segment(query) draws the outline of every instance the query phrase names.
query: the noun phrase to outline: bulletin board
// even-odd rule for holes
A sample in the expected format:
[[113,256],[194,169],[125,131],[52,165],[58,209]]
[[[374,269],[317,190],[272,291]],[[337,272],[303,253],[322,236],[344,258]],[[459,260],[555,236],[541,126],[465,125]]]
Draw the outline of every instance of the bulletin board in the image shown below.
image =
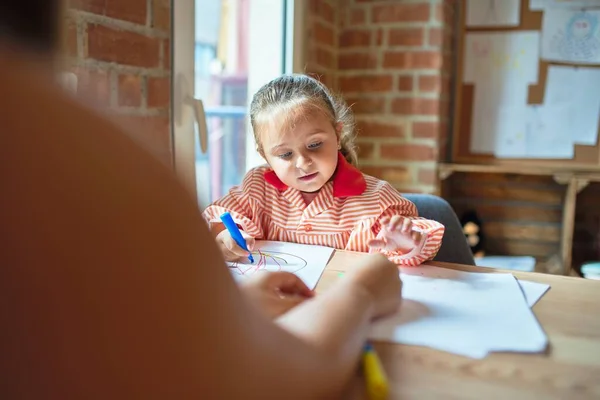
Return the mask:
[[[483,122],[478,122],[479,132],[473,126],[475,107],[485,107],[479,104],[485,103],[485,96],[498,96],[497,91],[477,90],[477,84],[466,79],[473,73],[473,66],[466,65],[464,52],[469,51],[467,36],[474,37],[470,33],[522,32],[527,33],[533,31],[539,32],[541,38],[544,10],[531,10],[529,3],[537,0],[514,0],[520,3],[520,14],[513,26],[467,26],[467,11],[467,0],[461,0],[460,6],[457,42],[456,78],[455,82],[453,116],[452,149],[451,154],[452,162],[458,163],[531,166],[549,167],[561,170],[600,170],[600,128],[595,134],[595,142],[591,138],[587,144],[573,144],[572,156],[560,158],[538,156],[534,157],[499,157],[492,151],[473,151],[472,137],[487,129]],[[574,67],[587,69],[592,68],[600,73],[600,64],[590,63],[573,63],[561,61],[548,61],[542,58],[540,52],[537,64],[537,82],[524,85],[526,105],[544,105],[549,67],[554,66]],[[581,99],[580,93],[573,93],[572,96],[566,96],[575,107]],[[595,7],[579,8],[583,12],[591,11],[600,13],[600,5]],[[511,118],[496,117],[503,123],[510,123]],[[499,0],[496,4],[501,2],[507,5],[512,0]],[[531,63],[530,67],[535,69],[535,63]],[[476,1],[489,2],[489,0],[477,0]],[[572,125],[567,128],[571,133]],[[489,83],[483,82],[482,87]],[[489,120],[489,124],[495,123]],[[600,119],[600,114],[596,118]]]

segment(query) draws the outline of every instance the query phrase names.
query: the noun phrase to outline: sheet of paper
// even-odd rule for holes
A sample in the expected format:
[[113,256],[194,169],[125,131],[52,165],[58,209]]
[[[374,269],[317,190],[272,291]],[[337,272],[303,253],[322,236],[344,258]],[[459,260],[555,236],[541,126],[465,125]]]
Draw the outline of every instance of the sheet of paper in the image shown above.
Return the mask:
[[598,0],[529,0],[529,7],[531,10],[538,11],[544,10],[547,8],[581,8],[598,6]]
[[522,291],[526,301],[529,307],[533,307],[550,288],[550,285],[518,279],[518,282]]
[[401,275],[403,282],[403,300],[401,308],[398,313],[375,322],[370,331],[368,338],[405,344],[426,346],[474,358],[483,358],[489,351],[541,352],[547,347],[547,338],[527,304],[522,290],[514,276],[510,274],[471,273],[428,266],[422,266],[418,268],[403,268]]
[[328,262],[332,255],[334,249],[328,247],[307,245],[291,243],[270,241],[257,241],[252,252],[254,259],[253,265],[247,258],[237,262],[229,262],[227,263],[231,272],[236,280],[243,279],[258,272],[265,271],[287,271],[295,274],[304,281],[309,288],[314,289]]
[[537,11],[543,10],[545,7],[545,0],[529,0],[529,6],[530,10]]
[[517,32],[477,32],[467,33],[465,38],[464,83],[470,83],[474,85],[474,95],[471,122],[471,152],[493,154],[495,150],[496,140],[508,126],[516,124],[505,119],[504,115],[509,106],[515,108],[526,107],[527,102],[528,86],[537,83],[538,79],[539,45],[539,31],[519,31]]
[[520,19],[521,0],[467,0],[466,13],[466,22],[467,26],[518,26]]
[[499,158],[536,158],[559,159],[571,159],[574,155],[574,141],[570,124],[572,110],[566,102],[556,104],[530,105],[523,107],[512,107],[502,108],[498,111],[501,116],[497,130],[496,143],[494,154]]
[[568,108],[570,113],[568,122],[569,130],[572,134],[575,144],[594,145],[598,142],[598,135],[600,115],[600,68],[558,66],[550,65],[548,69],[547,79],[545,88],[544,103],[548,105],[564,105]]
[[555,8],[548,8],[544,11],[542,27],[541,55],[544,60],[584,64],[600,64],[600,10],[578,10]]
[[482,267],[487,267],[510,270],[530,272],[534,271],[536,260],[534,257],[528,256],[486,256],[482,257],[476,257],[475,260],[476,265]]

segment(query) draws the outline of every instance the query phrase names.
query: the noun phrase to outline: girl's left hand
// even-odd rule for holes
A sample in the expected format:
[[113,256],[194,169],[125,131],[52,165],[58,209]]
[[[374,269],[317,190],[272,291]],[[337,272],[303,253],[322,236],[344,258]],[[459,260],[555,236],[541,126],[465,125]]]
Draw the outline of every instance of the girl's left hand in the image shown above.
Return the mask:
[[245,296],[270,318],[276,318],[308,299],[314,296],[314,292],[308,288],[302,280],[292,273],[281,271],[276,272],[258,272],[248,279],[241,282],[240,287]]
[[414,230],[412,219],[402,216],[396,215],[392,217],[384,217],[381,221],[382,227],[376,239],[370,240],[368,244],[371,248],[391,252],[400,252],[404,254],[412,252],[416,250],[420,250],[424,243],[425,237],[421,232]]

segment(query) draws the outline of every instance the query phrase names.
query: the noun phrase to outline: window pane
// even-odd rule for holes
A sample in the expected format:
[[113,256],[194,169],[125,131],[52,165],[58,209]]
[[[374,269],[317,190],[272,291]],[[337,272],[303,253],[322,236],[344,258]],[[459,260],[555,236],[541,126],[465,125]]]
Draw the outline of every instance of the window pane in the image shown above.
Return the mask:
[[205,108],[208,131],[208,154],[202,154],[196,142],[196,165],[197,187],[200,197],[204,199],[201,203],[211,202],[225,195],[232,186],[240,184],[247,169],[262,161],[254,153],[253,139],[247,121],[247,106],[253,92],[269,80],[283,72],[285,17],[285,0],[196,0],[195,31],[195,97],[202,100]]

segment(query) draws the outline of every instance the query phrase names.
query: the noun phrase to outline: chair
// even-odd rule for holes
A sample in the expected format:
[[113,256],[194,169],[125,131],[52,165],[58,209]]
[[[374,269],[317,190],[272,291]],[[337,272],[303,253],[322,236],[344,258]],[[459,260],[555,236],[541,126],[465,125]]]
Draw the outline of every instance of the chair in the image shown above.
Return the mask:
[[448,202],[441,198],[433,195],[423,194],[402,194],[405,198],[413,202],[416,206],[420,216],[424,218],[434,220],[442,223],[445,227],[445,231],[442,244],[440,249],[434,260],[437,261],[470,265],[475,265],[473,255],[464,235],[461,224],[456,214]]

